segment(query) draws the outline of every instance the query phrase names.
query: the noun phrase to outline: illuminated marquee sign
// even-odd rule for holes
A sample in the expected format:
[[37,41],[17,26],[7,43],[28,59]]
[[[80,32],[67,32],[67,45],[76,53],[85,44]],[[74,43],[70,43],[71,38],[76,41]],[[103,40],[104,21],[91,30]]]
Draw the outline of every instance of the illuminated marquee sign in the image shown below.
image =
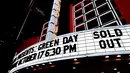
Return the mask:
[[44,63],[52,61],[56,61],[65,59],[69,59],[81,57],[92,56],[108,55],[115,54],[126,54],[130,53],[130,25],[125,25],[127,26],[117,26],[101,28],[94,29],[81,31],[79,32],[70,33],[56,37],[56,38],[50,41],[43,41],[39,43],[33,45],[28,48],[17,55],[16,54],[14,64],[16,64],[16,68],[15,66],[12,70],[12,72],[19,69],[29,66],[37,64]]

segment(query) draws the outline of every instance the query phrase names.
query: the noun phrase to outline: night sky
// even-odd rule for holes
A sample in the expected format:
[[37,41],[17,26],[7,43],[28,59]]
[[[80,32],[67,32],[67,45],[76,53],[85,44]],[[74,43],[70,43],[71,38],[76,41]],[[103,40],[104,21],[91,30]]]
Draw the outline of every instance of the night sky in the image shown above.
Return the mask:
[[1,11],[2,12],[1,15],[0,19],[1,17],[0,31],[1,35],[0,36],[0,46],[1,52],[0,50],[1,62],[1,70],[3,71],[0,71],[2,73],[7,73],[7,71],[9,68],[11,64],[11,62],[13,58],[14,54],[16,50],[16,37],[24,19],[27,12],[26,11],[30,0],[7,0],[3,2],[1,2],[1,8],[2,6]]
[[[22,41],[22,40],[26,40],[30,38],[39,36],[40,35],[43,23],[44,23],[49,20],[51,7],[52,7],[52,0],[37,0],[34,4],[32,8],[28,19],[25,24],[23,31],[22,29],[22,34],[20,35],[19,40],[16,40],[17,36],[21,26],[22,26],[24,20],[26,16],[29,9],[28,8],[30,0],[8,0],[3,3],[2,10],[1,8],[2,14],[0,14],[5,16],[1,17],[2,21],[0,25],[0,33],[1,33],[0,37],[0,41],[1,57],[2,64],[1,69],[4,70],[0,72],[5,73],[7,73],[7,70],[9,70],[11,65],[12,60],[18,45],[18,43]],[[60,13],[61,13],[59,24],[60,29],[59,30],[58,35],[59,35],[70,32],[69,31],[69,4],[70,2],[66,0],[64,0],[62,3],[62,8]],[[40,7],[38,8],[45,12],[45,16],[43,17],[36,11],[36,7]],[[44,4],[39,4],[42,3]],[[44,22],[41,22],[42,21]]]
[[[19,43],[24,40],[35,37],[40,36],[41,31],[43,23],[44,23],[49,20],[51,11],[51,7],[52,7],[53,0],[36,0],[36,1],[32,7],[31,11],[23,29],[21,34],[20,35],[19,40],[16,40],[18,33],[23,23],[29,9],[29,4],[31,0],[7,0],[4,2],[0,4],[4,4],[0,7],[2,7],[1,12],[2,12],[1,15],[3,17],[1,17],[0,32],[1,33],[0,38],[1,59],[2,63],[1,69],[3,70],[2,73],[7,73],[7,70],[9,70],[11,65],[12,60]],[[61,6],[61,10],[59,20],[59,28],[58,35],[63,35],[61,34],[69,33],[69,4],[71,3],[76,4],[74,3],[80,0],[62,0]],[[37,8],[39,8],[45,15],[40,14],[36,9]]]

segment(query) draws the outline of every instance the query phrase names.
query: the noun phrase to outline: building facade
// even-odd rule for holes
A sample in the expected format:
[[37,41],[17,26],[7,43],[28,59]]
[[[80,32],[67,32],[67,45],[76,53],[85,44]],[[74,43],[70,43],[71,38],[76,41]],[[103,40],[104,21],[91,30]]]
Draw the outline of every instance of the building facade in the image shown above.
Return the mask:
[[[126,22],[129,22],[129,20],[125,21],[127,20],[123,17],[126,15],[130,16],[128,15],[130,14],[125,13],[127,14],[122,14],[126,12],[120,9],[122,7],[118,7],[121,6],[118,4],[122,1],[118,0],[83,0],[81,1],[80,1],[76,4],[73,6],[73,14],[74,26],[73,24],[74,29],[73,30],[75,31],[86,30],[90,29],[103,27],[112,26],[124,25],[128,23]],[[122,4],[123,6],[123,3]],[[123,10],[123,7],[122,8]]]
[[[61,1],[61,9],[57,9],[62,11],[55,16],[53,12],[54,10],[57,13],[54,7],[53,9],[52,7],[52,13],[50,17],[50,22],[49,20],[42,25],[41,34],[37,37],[37,41],[25,47],[14,56],[13,62],[11,70],[9,70],[9,73],[41,73],[45,72],[46,73],[50,73],[54,72],[59,73],[63,72],[64,73],[68,72],[77,73],[81,73],[79,72],[86,73],[129,73],[130,63],[130,24],[129,26],[130,21],[129,6],[130,8],[129,1],[130,0],[123,0],[125,1],[119,0],[74,0],[70,1],[65,0],[67,1]],[[69,28],[69,33],[60,35],[56,34],[59,32],[62,33],[62,31],[67,29]],[[51,38],[52,39],[46,40],[48,37],[48,33],[50,33]],[[69,27],[65,27],[67,22],[69,23]],[[29,40],[28,43],[32,41],[33,40]],[[57,3],[53,3],[54,6]],[[69,7],[64,7],[64,6],[68,6]],[[56,0],[54,1],[58,1],[60,0]],[[53,34],[55,34],[54,36],[53,38]],[[69,18],[65,17],[68,16]],[[68,12],[69,14],[66,13]]]

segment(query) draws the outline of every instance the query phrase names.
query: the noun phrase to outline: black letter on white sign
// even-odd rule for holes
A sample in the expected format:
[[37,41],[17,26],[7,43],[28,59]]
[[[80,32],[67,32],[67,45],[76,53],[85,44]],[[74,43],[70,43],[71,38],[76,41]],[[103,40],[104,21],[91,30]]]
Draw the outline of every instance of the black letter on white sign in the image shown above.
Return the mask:
[[107,48],[106,47],[106,44],[104,40],[100,40],[99,43],[100,47],[103,49]]
[[107,33],[104,31],[100,31],[100,34],[102,38],[103,38],[107,37]]
[[63,44],[65,44],[69,42],[68,39],[68,37],[64,37],[63,40]]
[[109,40],[106,40],[107,43],[109,48],[114,48],[115,47],[114,44],[113,40],[111,38],[109,42]]
[[76,44],[72,45],[74,46],[70,45],[70,48],[69,53],[74,52],[72,51],[76,52]]
[[56,55],[59,55],[61,52],[61,47],[57,47],[56,50]]
[[66,52],[69,48],[69,46],[67,45],[65,46],[64,47],[64,55]]
[[116,39],[112,39],[117,42],[118,46],[121,47],[121,45],[119,41],[120,40],[122,39],[118,38]]
[[115,37],[115,35],[112,35],[110,32],[110,30],[107,30],[109,37]]
[[122,36],[123,34],[121,30],[119,29],[114,29],[115,32],[117,36]]
[[94,39],[100,38],[99,37],[98,32],[96,31],[92,34],[94,35]]

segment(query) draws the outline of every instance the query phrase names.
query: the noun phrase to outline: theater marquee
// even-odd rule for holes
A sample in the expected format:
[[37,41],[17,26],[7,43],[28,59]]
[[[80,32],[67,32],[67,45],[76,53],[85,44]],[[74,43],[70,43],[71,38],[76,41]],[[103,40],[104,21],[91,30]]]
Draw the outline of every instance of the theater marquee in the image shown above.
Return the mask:
[[94,29],[81,31],[79,32],[70,33],[56,37],[56,38],[50,41],[43,41],[33,45],[29,47],[17,55],[16,55],[14,59],[15,59],[14,63],[16,66],[9,72],[11,73],[14,71],[18,70],[25,67],[37,64],[44,63],[48,62],[61,60],[68,59],[76,58],[80,57],[93,56],[110,55],[115,54],[129,54],[130,52],[130,25],[126,25],[124,26],[117,26],[101,28]]

